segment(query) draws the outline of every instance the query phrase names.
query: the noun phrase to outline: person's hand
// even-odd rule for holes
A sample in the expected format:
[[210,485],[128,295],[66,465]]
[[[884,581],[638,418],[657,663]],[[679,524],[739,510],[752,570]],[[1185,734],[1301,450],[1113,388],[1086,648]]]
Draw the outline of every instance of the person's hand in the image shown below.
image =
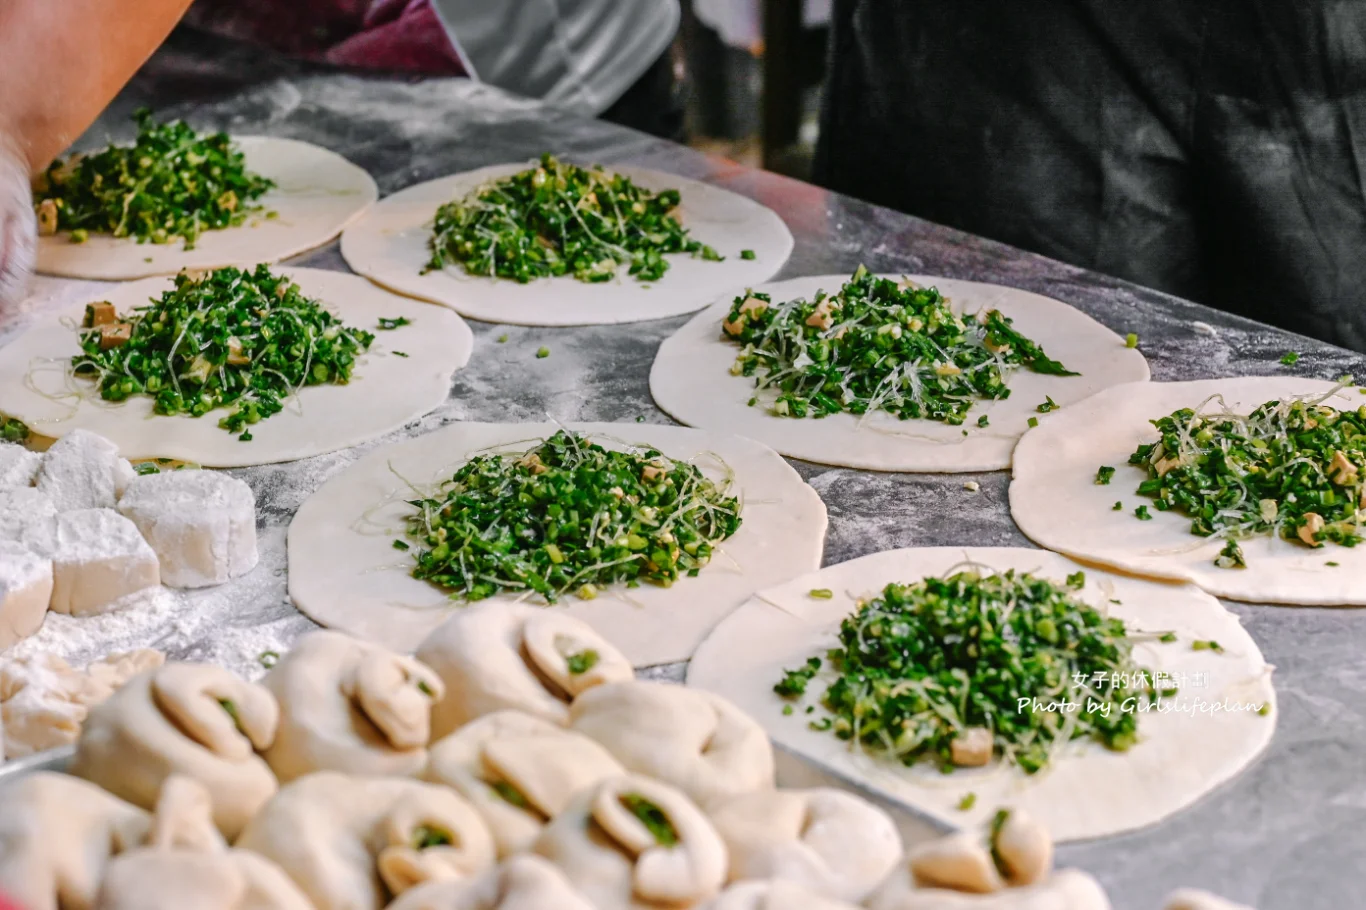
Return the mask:
[[36,246],[36,220],[33,211],[28,162],[13,143],[0,134],[0,316],[16,305],[23,296],[34,262]]

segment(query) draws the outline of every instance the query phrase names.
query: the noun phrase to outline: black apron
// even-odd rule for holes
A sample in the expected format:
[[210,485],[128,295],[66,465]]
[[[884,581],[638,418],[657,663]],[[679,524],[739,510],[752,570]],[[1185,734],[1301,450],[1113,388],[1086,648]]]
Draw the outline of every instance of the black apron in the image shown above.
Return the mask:
[[831,188],[922,217],[1366,352],[1366,0],[835,0],[831,65],[815,179]]

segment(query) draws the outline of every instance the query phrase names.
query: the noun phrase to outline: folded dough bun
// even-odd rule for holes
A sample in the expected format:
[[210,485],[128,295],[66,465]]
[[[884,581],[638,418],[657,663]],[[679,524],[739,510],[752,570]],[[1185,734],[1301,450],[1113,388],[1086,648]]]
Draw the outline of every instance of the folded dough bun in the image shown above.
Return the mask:
[[584,623],[552,608],[506,603],[491,603],[462,609],[434,631],[418,646],[415,657],[436,671],[446,685],[446,696],[439,701],[432,715],[433,738],[438,738],[479,717],[502,709],[517,709],[561,725],[567,721],[569,701],[597,685],[634,678],[632,665],[612,644]]
[[143,842],[152,823],[148,813],[79,778],[48,772],[37,772],[16,777],[0,786],[0,893],[26,910],[89,910],[93,905],[110,857]]
[[871,910],[1111,910],[1111,904],[1098,882],[1088,874],[1076,869],[1064,869],[1055,872],[1045,881],[1035,885],[983,894],[962,892],[948,889],[911,887],[902,882],[900,888],[882,888],[865,906]]
[[320,771],[289,783],[252,818],[235,845],[273,860],[304,891],[317,910],[380,910],[395,896],[423,882],[472,876],[494,865],[494,844],[482,819],[469,803],[450,789],[403,778],[362,777]]
[[226,670],[206,665],[171,663],[135,677],[109,699],[92,709],[85,724],[69,771],[140,807],[152,809],[167,778],[178,773],[203,783],[212,798],[214,821],[225,836],[232,840],[278,787],[275,776],[257,752],[270,748],[280,715],[274,698],[265,688],[242,680]]
[[725,845],[706,815],[683,792],[662,782],[635,774],[605,780],[582,794],[546,826],[532,849],[559,867],[571,884],[600,910],[640,910],[689,908],[703,903],[718,893],[725,880],[728,865]]
[[599,742],[630,771],[659,779],[678,788],[699,804],[708,807],[723,799],[774,787],[774,757],[767,734],[753,719],[725,699],[712,693],[669,683],[633,681],[598,686],[575,699],[570,712],[570,728]]
[[857,906],[820,895],[792,881],[775,879],[742,881],[729,886],[711,902],[705,905],[705,910],[859,910]]
[[154,813],[153,823],[145,845],[115,857],[107,866],[94,910],[313,910],[304,894],[277,866],[257,854],[229,848],[213,824],[211,797],[203,785],[189,778],[173,775],[164,785]]
[[592,739],[526,713],[508,710],[483,716],[434,744],[429,751],[429,762],[421,775],[424,779],[451,787],[471,802],[488,825],[501,858],[528,850],[548,820],[559,814],[575,796],[604,779],[623,775],[627,771],[600,745]]
[[856,904],[868,897],[895,867],[902,855],[901,839],[893,821],[885,812],[865,800],[839,789],[820,789],[759,791],[722,801],[710,811],[711,819],[729,849],[731,880],[772,879],[796,882],[817,894]]
[[280,723],[273,743],[263,756],[282,784],[321,769],[384,776],[414,776],[426,764],[432,706],[445,690],[442,681],[431,669],[411,658],[337,632],[322,630],[307,634],[271,669],[262,682],[280,704]]
[[389,906],[386,910],[598,910],[573,888],[558,869],[545,859],[534,855],[522,855],[510,858],[498,866],[472,879],[429,882],[411,889]]

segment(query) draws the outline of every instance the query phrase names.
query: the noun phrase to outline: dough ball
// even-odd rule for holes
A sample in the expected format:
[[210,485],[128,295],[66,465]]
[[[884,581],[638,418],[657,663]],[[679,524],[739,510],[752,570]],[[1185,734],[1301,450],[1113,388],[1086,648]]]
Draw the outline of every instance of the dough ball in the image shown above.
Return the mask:
[[1163,910],[1253,910],[1248,906],[1232,902],[1206,891],[1195,889],[1183,889],[1172,892],[1166,899],[1163,905]]
[[446,693],[433,714],[433,735],[440,738],[477,717],[503,709],[517,709],[562,725],[568,720],[568,703],[579,694],[604,683],[634,678],[630,662],[609,642],[584,623],[551,608],[504,603],[491,603],[461,609],[434,631],[418,646],[416,657],[434,669],[446,683]]
[[341,633],[323,630],[304,635],[261,681],[280,705],[280,722],[273,744],[263,755],[282,784],[317,770],[390,776],[414,776],[426,765],[432,707],[443,691],[443,684],[433,671],[417,661]]
[[76,743],[90,708],[102,702],[134,675],[159,666],[164,662],[164,654],[151,649],[108,655],[81,671],[72,667],[63,659],[48,652],[0,660],[0,728],[4,734],[0,758],[14,759]]
[[55,535],[56,507],[48,495],[34,488],[19,487],[11,489],[0,488],[0,539],[22,543],[38,552],[45,552],[51,545]]
[[289,783],[249,822],[235,846],[258,853],[279,865],[306,894],[318,910],[380,910],[395,896],[426,881],[471,877],[493,866],[495,858],[492,839],[478,814],[465,800],[447,788],[400,778],[361,777],[320,771]]
[[570,727],[598,741],[632,772],[649,775],[679,788],[700,805],[708,807],[730,797],[774,787],[774,762],[772,748],[765,731],[751,718],[727,700],[709,692],[664,682],[628,681],[596,687],[577,698],[571,708]]
[[558,866],[567,879],[600,910],[647,910],[651,908],[691,907],[716,895],[726,880],[727,855],[721,838],[703,812],[680,790],[650,778],[632,775],[607,779],[574,799],[569,806],[546,826],[532,849]]
[[221,584],[250,571],[257,563],[255,500],[250,487],[242,481],[219,472],[207,470],[175,470],[133,477],[118,503],[118,511],[133,522],[159,559],[162,583],[175,588],[197,588]]
[[727,846],[730,857],[730,880],[772,879],[796,882],[812,892],[852,903],[862,902],[887,876],[902,857],[902,842],[892,819],[878,807],[848,792],[831,788],[758,791],[719,802],[711,811],[711,819]]
[[112,509],[116,504],[120,479],[126,479],[127,473],[121,469],[118,449],[113,443],[98,434],[77,428],[56,441],[44,454],[36,482],[38,490],[51,498],[58,512],[92,509]]
[[987,893],[973,893],[937,887],[918,887],[903,863],[865,904],[868,910],[1112,910],[1109,900],[1098,882],[1088,874],[1074,869],[1058,870],[1039,884]]
[[257,753],[270,747],[278,721],[278,708],[272,695],[263,687],[243,681],[224,669],[205,665],[171,663],[135,677],[109,699],[89,712],[70,771],[143,808],[152,808],[166,779],[177,773],[201,782],[212,796],[215,823],[226,837],[234,838],[262,804],[275,793],[278,783],[264,760]]
[[53,593],[53,572],[52,561],[13,541],[0,540],[0,652],[33,634],[42,626]]
[[486,715],[469,723],[432,746],[423,778],[451,787],[471,802],[487,823],[501,858],[529,850],[548,820],[559,814],[574,797],[602,780],[626,774],[625,770],[603,747],[591,739],[530,714],[509,710]]
[[32,451],[21,445],[9,443],[0,443],[0,489],[29,487],[35,483],[42,461],[42,454]]
[[855,906],[823,896],[791,881],[779,879],[738,882],[729,886],[711,902],[705,905],[705,910],[859,910]]
[[102,613],[126,596],[160,584],[159,561],[133,523],[112,509],[99,508],[64,512],[57,515],[55,538],[43,552],[53,560],[54,582],[51,609],[57,612],[80,616]]
[[97,892],[111,856],[142,843],[151,824],[148,814],[85,781],[64,774],[37,772],[13,778],[0,785],[0,893],[27,910],[88,910],[93,907]]
[[405,893],[386,910],[598,910],[573,888],[554,865],[535,855],[523,855],[510,858],[497,867],[474,878],[428,882]]

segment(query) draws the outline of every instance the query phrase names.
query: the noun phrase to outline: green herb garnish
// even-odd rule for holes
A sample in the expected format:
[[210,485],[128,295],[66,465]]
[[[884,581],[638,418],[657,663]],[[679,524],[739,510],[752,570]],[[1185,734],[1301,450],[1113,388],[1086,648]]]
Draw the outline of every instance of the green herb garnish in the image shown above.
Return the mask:
[[678,831],[668,817],[660,807],[639,794],[624,794],[619,798],[622,805],[642,822],[658,844],[665,847],[675,847],[679,841]]
[[[1068,739],[1091,739],[1119,752],[1136,743],[1139,711],[1126,709],[1157,698],[1151,675],[1132,660],[1133,642],[1123,621],[1103,614],[1080,600],[1075,592],[1085,578],[1069,577],[1067,587],[1014,570],[994,575],[967,570],[910,584],[890,584],[841,623],[840,645],[828,653],[837,675],[820,700],[833,717],[830,727],[837,736],[908,765],[929,759],[945,770],[955,766],[955,740],[971,730],[989,731],[990,753],[1032,774],[1046,766],[1057,744]],[[812,667],[788,672],[775,690],[784,695],[802,694],[819,661]],[[1076,706],[1068,711],[1056,710],[1064,702]]]
[[1280,363],[1288,366],[1296,364],[1299,360],[1301,355],[1297,352],[1293,351],[1286,351],[1279,359]]
[[680,193],[672,188],[656,192],[638,186],[628,178],[597,167],[585,168],[562,162],[547,153],[541,157],[539,166],[486,184],[467,196],[438,207],[429,246],[432,256],[424,271],[434,271],[458,262],[470,274],[511,279],[524,283],[540,278],[569,275],[586,282],[609,281],[623,264],[638,281],[659,280],[669,268],[666,254],[685,253],[707,260],[721,260],[715,250],[691,238],[674,213],[680,203]]
[[1172,632],[1166,632],[1159,636],[1159,641],[1166,643],[1176,642],[1177,638],[1176,634]]
[[1147,505],[1139,505],[1134,511],[1134,515],[1140,520],[1147,521],[1152,519],[1152,516],[1149,511]]
[[1222,568],[1245,568],[1246,564],[1243,552],[1235,540],[1229,538],[1221,550],[1219,555],[1215,560],[1215,565]]
[[83,242],[91,232],[162,245],[183,237],[185,250],[193,249],[200,233],[239,225],[262,207],[250,204],[275,186],[273,181],[247,171],[244,158],[224,132],[199,136],[181,120],[158,125],[148,110],[140,110],[133,115],[139,131],[132,147],[111,146],[100,152],[53,163],[38,182],[34,202],[42,234],[70,231],[72,242]]
[[536,357],[539,359],[543,359],[549,357],[551,352],[548,347],[542,346],[536,352]]
[[903,419],[924,418],[961,426],[975,400],[1007,398],[1009,372],[1020,366],[1052,375],[1075,375],[1010,326],[1012,322],[993,309],[974,315],[956,315],[937,289],[913,287],[871,275],[862,265],[834,296],[819,292],[813,299],[776,303],[766,294],[751,292],[736,298],[722,326],[724,338],[741,346],[731,373],[755,378],[756,387],[777,394],[771,410],[779,416],[822,416],[845,411],[858,415],[883,410]]
[[380,317],[378,321],[380,330],[394,330],[404,326],[411,325],[411,321],[405,317],[388,318],[384,317]]
[[1098,469],[1095,481],[1096,485],[1109,485],[1113,477],[1116,472],[1116,468],[1111,466],[1102,466]]
[[[175,286],[149,305],[100,325],[89,311],[80,338],[82,353],[71,360],[75,374],[95,379],[103,400],[120,401],[142,393],[155,398],[154,412],[166,415],[183,414],[198,417],[223,406],[233,409],[217,423],[226,430],[239,434],[248,426],[282,411],[285,400],[303,386],[350,382],[357,355],[368,349],[375,336],[362,330],[347,328],[318,301],[305,297],[297,284],[262,265],[250,272],[231,267],[218,269],[199,279],[183,273],[175,278]],[[104,339],[116,327],[127,340],[112,347]]]
[[1216,641],[1212,640],[1196,640],[1192,642],[1192,650],[1200,651],[1205,650],[1210,650],[1221,655],[1224,651],[1223,647]]
[[414,849],[420,851],[434,847],[454,844],[454,837],[447,831],[427,825],[420,825],[414,830],[412,838],[412,845]]
[[500,780],[494,782],[489,785],[501,799],[513,806],[525,809],[530,807],[530,803],[524,794],[511,784],[505,781]]
[[774,691],[778,694],[785,697],[796,697],[804,694],[809,683],[819,671],[822,665],[821,659],[813,657],[808,659],[803,667],[793,670],[785,670],[783,678],[774,686]]
[[596,650],[589,649],[568,656],[566,660],[568,672],[572,675],[580,675],[589,671],[599,662],[600,656]]
[[756,260],[756,254],[754,250],[750,249],[744,249],[740,251],[739,256],[742,260]]
[[25,423],[17,419],[0,415],[0,440],[13,443],[23,443],[30,437],[30,429]]
[[258,657],[258,661],[262,667],[268,669],[273,668],[278,662],[281,655],[277,652],[272,650],[268,650],[262,652]]
[[717,545],[740,527],[739,500],[729,494],[729,481],[714,482],[692,464],[671,460],[648,447],[613,452],[576,434],[560,431],[540,446],[524,453],[478,455],[461,467],[430,498],[411,501],[417,511],[409,520],[408,536],[418,547],[413,577],[429,580],[450,591],[453,599],[479,600],[504,591],[533,592],[552,603],[567,590],[597,589],[615,582],[669,584],[706,566]]
[[1122,501],[1116,501],[1112,508],[1113,511],[1123,511],[1123,505]]
[[1047,413],[1058,409],[1059,406],[1054,402],[1051,396],[1046,396],[1045,402],[1037,406],[1036,410],[1041,413]]

